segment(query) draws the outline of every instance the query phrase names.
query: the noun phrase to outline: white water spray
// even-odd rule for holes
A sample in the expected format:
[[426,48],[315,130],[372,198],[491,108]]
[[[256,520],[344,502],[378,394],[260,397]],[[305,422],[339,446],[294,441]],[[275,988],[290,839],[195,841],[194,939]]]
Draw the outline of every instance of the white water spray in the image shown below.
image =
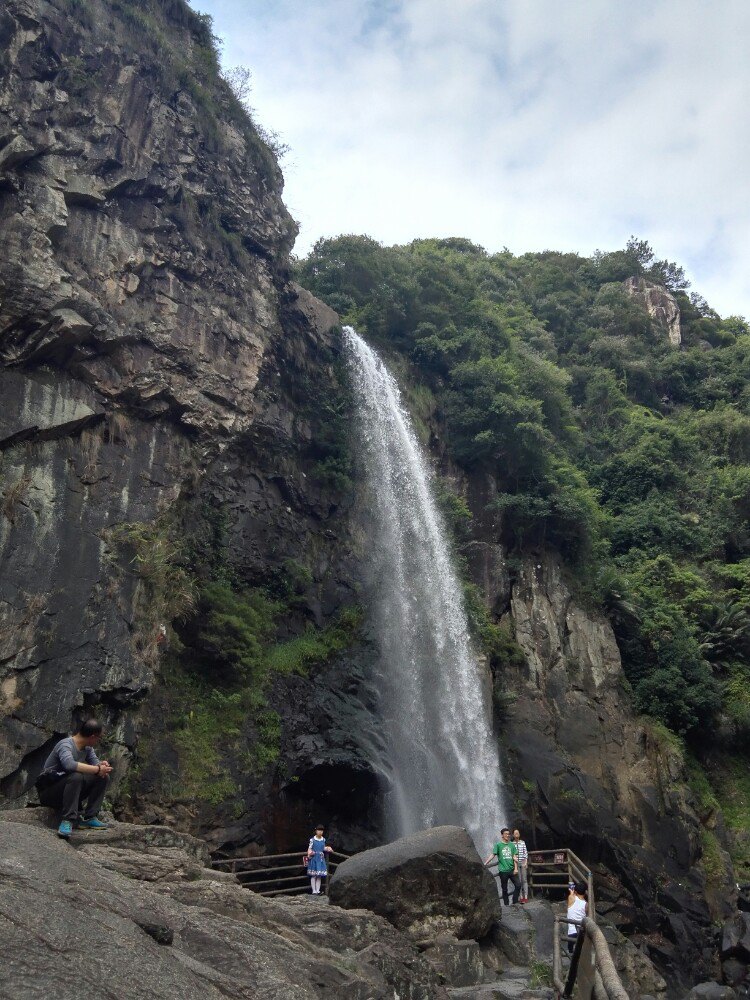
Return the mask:
[[452,565],[445,529],[430,488],[430,472],[401,401],[398,385],[379,358],[350,326],[344,328],[357,405],[357,440],[370,501],[366,523],[372,555],[374,624],[380,652],[379,690],[386,751],[392,788],[386,804],[391,836],[400,836],[441,823],[466,826],[481,853],[495,843],[505,819],[497,745],[492,731],[489,680],[480,667],[469,637],[461,587]]

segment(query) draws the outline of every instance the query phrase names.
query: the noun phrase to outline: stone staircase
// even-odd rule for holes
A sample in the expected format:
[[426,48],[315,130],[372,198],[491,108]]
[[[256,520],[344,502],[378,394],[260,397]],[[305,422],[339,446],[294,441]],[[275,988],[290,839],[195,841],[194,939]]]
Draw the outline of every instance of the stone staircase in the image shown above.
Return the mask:
[[424,951],[424,955],[438,970],[443,977],[449,996],[455,1000],[548,1000],[554,996],[552,984],[552,947],[554,912],[550,903],[538,899],[527,904],[503,907],[502,918],[492,941],[481,944],[475,941],[440,940]]

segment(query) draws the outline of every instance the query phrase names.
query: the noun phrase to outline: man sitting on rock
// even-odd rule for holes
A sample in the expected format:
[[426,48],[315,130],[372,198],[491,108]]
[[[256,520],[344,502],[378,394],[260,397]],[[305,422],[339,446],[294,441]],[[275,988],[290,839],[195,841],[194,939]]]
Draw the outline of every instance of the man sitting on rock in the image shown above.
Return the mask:
[[503,903],[509,906],[508,887],[508,880],[512,881],[514,889],[512,902],[516,905],[519,901],[520,891],[520,879],[518,873],[518,850],[515,844],[510,841],[510,832],[509,828],[502,828],[501,833],[501,841],[495,844],[492,852],[485,862],[485,867],[494,863],[498,863],[498,874],[500,878]]
[[[107,826],[97,818],[107,789],[108,777],[113,770],[108,761],[99,761],[93,748],[100,740],[103,726],[93,717],[82,724],[76,734],[58,742],[48,757],[36,784],[41,805],[63,810],[57,834],[65,839],[71,835],[74,822],[84,829],[103,829]],[[83,818],[78,821],[79,811],[84,801],[86,805]]]

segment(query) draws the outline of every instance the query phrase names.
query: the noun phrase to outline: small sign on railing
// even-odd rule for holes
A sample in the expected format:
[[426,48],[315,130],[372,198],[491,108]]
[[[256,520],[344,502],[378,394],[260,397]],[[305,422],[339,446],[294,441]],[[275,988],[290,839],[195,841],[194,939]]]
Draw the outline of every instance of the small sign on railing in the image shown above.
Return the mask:
[[554,854],[554,864],[565,864],[567,860],[566,852],[559,852]]

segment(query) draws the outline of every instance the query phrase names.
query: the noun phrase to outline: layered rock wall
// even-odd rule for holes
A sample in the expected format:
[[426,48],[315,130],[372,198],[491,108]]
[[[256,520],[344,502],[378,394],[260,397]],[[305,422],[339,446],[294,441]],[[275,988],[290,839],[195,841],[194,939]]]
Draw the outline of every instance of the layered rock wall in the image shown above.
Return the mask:
[[[92,2],[82,6],[62,0],[10,0],[0,13],[0,220],[4,238],[0,272],[0,492],[0,710],[5,715],[0,742],[0,787],[11,796],[25,788],[54,739],[69,729],[73,716],[95,706],[117,723],[120,743],[133,745],[126,709],[141,700],[153,680],[160,616],[168,623],[181,598],[144,582],[142,569],[158,570],[159,560],[182,535],[182,515],[207,471],[255,425],[260,372],[274,370],[273,348],[290,339],[306,352],[331,344],[336,317],[289,285],[286,258],[296,229],[281,201],[282,178],[275,160],[221,83],[198,73],[211,48],[206,23],[183,3],[162,4],[163,16],[145,31],[131,3]],[[180,58],[193,76],[182,84],[163,69]],[[296,433],[292,420],[277,419],[275,429],[288,439]]]

